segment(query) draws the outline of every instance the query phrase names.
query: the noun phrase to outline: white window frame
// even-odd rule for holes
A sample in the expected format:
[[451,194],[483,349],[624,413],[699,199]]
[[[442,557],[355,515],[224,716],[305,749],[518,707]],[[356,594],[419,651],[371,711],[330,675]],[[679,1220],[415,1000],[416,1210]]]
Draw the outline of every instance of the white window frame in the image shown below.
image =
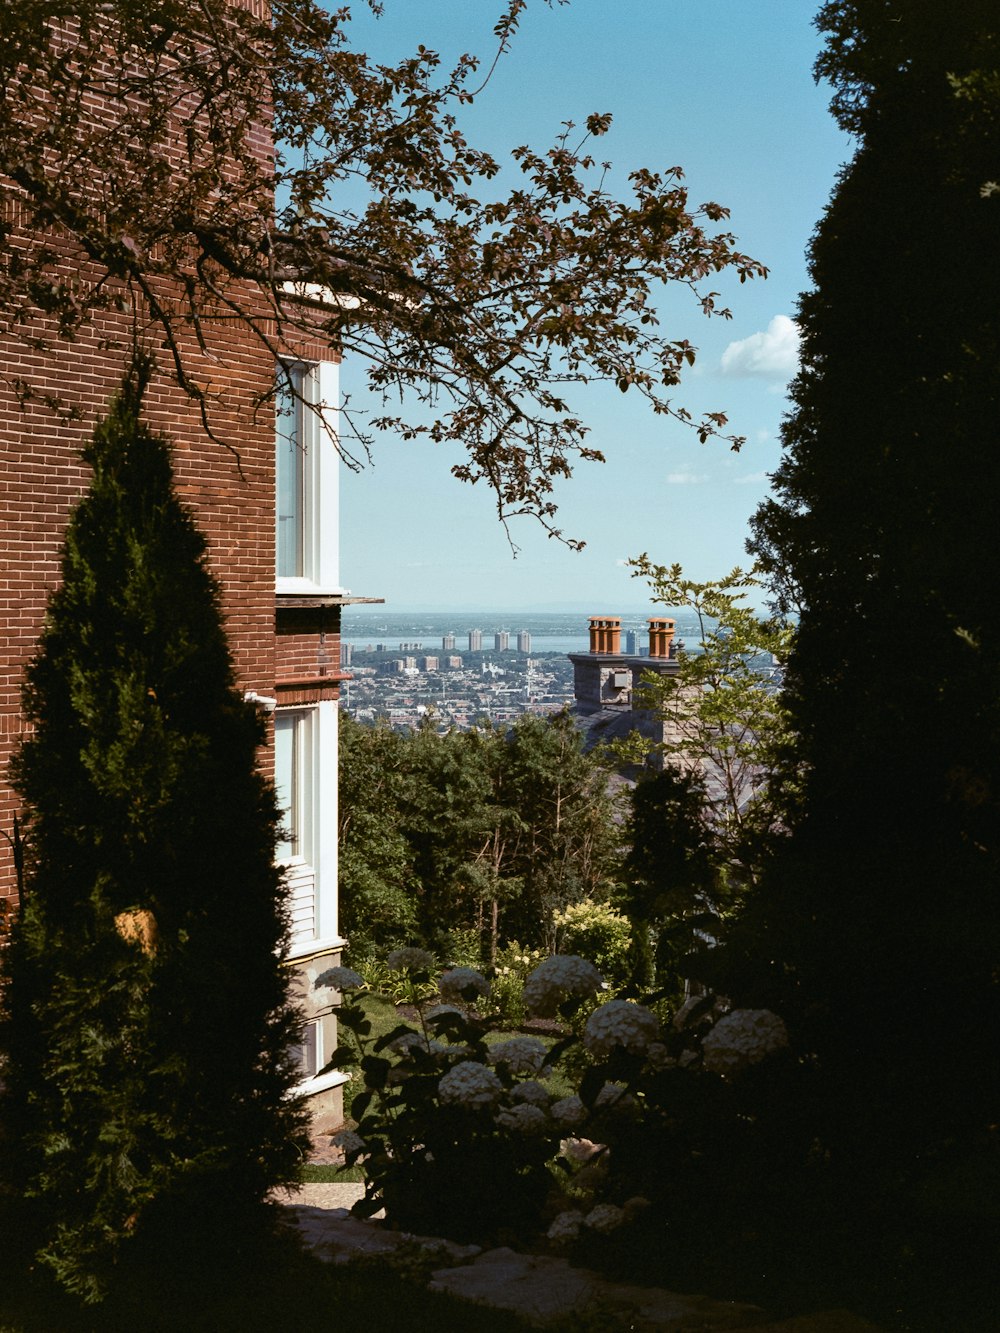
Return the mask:
[[[276,711],[274,720],[276,768],[275,779],[283,809],[283,823],[290,836],[281,840],[277,850],[278,863],[285,866],[313,865],[315,858],[313,848],[315,823],[314,812],[315,763],[314,756],[314,708],[289,708]],[[279,732],[291,732],[292,758],[291,791],[287,792],[278,767]]]
[[[301,1041],[294,1043],[294,1055],[301,1072],[300,1084],[308,1084],[315,1079],[326,1062],[323,1038],[323,1024],[318,1018],[305,1020],[302,1025]],[[312,1060],[308,1061],[306,1057],[309,1050],[310,1036],[313,1044]]]
[[[301,572],[293,576],[277,574],[277,551],[276,556],[276,593],[305,595],[343,592],[339,579],[339,459],[336,436],[339,395],[339,368],[336,362],[280,361],[276,369],[279,388],[288,388],[287,368],[302,371],[301,396],[294,399],[294,435],[302,450],[301,499]],[[277,456],[279,437],[276,401],[275,443]],[[278,515],[276,503],[275,529],[277,542]]]
[[287,726],[290,718],[297,734],[294,777],[296,806],[293,816],[297,821],[298,844],[290,849],[278,849],[278,863],[284,867],[290,888],[308,878],[313,884],[312,930],[293,936],[289,953],[290,958],[306,956],[319,950],[341,946],[338,920],[337,777],[338,753],[338,704],[331,699],[312,704],[279,708],[274,715],[276,728]]

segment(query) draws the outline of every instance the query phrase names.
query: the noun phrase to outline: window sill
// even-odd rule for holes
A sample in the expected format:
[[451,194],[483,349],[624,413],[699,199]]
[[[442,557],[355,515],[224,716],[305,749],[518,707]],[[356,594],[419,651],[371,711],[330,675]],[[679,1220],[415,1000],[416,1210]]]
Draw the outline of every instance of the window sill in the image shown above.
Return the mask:
[[275,594],[277,609],[288,608],[338,606],[364,604],[384,604],[384,599],[380,598],[352,596],[348,590],[325,590],[317,585],[310,585],[304,582],[293,584],[284,581],[276,586]]
[[339,1070],[314,1076],[294,1086],[290,1091],[290,1096],[295,1097],[311,1096],[345,1084],[349,1081],[351,1075]]
[[301,940],[291,945],[286,956],[286,962],[297,964],[323,958],[329,955],[340,952],[345,946],[347,941],[337,935],[320,939]]

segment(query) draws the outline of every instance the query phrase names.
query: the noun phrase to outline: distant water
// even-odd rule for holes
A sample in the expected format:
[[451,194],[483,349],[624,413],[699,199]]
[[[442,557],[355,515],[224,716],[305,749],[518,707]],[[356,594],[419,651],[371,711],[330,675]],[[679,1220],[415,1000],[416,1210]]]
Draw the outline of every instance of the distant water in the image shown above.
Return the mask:
[[[343,611],[342,640],[360,650],[382,643],[388,652],[399,653],[401,643],[420,644],[416,652],[441,653],[443,636],[454,633],[456,654],[468,651],[468,633],[478,628],[482,633],[484,651],[493,651],[495,632],[507,631],[510,649],[516,649],[518,632],[524,630],[531,634],[533,653],[557,653],[586,652],[589,646],[588,617],[574,613],[547,613],[445,612],[416,612],[393,614],[380,611],[353,612],[349,606]],[[648,630],[648,617],[622,616],[622,650],[625,651],[625,632],[634,628],[645,646]],[[676,617],[678,637],[694,641],[697,636],[696,624],[688,618]]]

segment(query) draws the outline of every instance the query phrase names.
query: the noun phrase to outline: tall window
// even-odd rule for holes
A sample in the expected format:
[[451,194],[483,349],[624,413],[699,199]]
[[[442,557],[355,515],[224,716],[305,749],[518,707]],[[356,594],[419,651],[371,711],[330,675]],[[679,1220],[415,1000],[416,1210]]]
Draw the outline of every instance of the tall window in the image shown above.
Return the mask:
[[312,414],[308,405],[315,401],[316,371],[314,367],[300,363],[282,363],[278,371],[276,402],[277,572],[280,578],[306,577],[307,525],[307,453],[314,434]]
[[282,808],[285,833],[276,850],[277,860],[286,864],[309,859],[310,825],[312,710],[290,710],[276,712],[274,728],[275,782],[279,803]]

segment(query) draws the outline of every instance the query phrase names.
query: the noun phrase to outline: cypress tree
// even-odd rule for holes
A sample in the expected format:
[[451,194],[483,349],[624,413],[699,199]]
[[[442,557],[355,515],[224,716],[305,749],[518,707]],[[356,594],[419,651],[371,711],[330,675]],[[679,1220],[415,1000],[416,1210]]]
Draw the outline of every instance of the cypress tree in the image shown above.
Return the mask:
[[25,1198],[25,1226],[38,1255],[67,1287],[94,1301],[106,1293],[117,1261],[182,1237],[193,1255],[261,1219],[267,1190],[294,1177],[303,1113],[287,1095],[296,1077],[288,1051],[297,1030],[280,960],[287,928],[280,876],[273,863],[278,809],[273,789],[257,772],[256,751],[265,738],[259,718],[237,689],[221,616],[219,588],[205,565],[206,542],[174,493],[169,446],[138,419],[147,370],[137,367],[83,453],[93,476],[64,536],[61,585],[51,597],[39,647],[27,673],[24,710],[32,727],[13,763],[13,779],[28,811],[28,849],[23,905],[8,952],[4,1027],[6,1183]]
[[994,0],[836,0],[823,6],[818,22],[829,38],[816,70],[833,82],[833,112],[858,143],[810,245],[812,289],[801,298],[802,365],[783,432],[785,455],[775,479],[776,498],[758,511],[752,547],[801,621],[785,680],[802,784],[787,839],[743,927],[743,958],[772,965],[743,991],[783,1006],[823,1075],[829,1142],[911,1154],[985,1128],[998,1106],[997,1043],[1000,943],[1000,552],[995,532],[1000,500],[1000,28]]

